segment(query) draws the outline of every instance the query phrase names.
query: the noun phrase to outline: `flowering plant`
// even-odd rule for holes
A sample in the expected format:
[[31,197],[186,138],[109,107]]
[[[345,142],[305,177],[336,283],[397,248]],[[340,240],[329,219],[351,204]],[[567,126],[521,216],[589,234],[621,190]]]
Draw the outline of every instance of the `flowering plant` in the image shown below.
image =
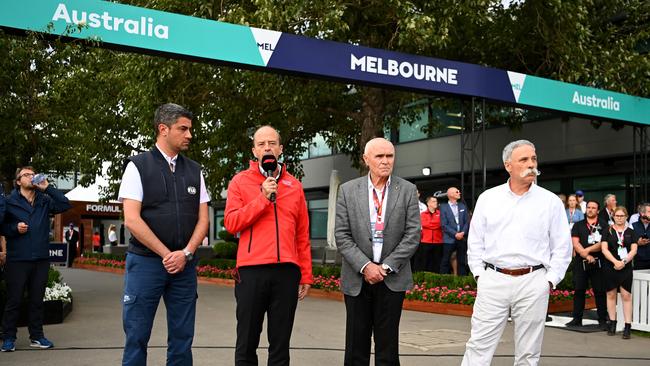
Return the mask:
[[463,288],[448,288],[444,286],[440,287],[430,287],[425,283],[424,283],[414,285],[413,289],[406,291],[405,298],[411,300],[417,300],[431,302],[436,302],[454,304],[473,305],[476,297],[476,290],[466,286]]
[[72,291],[70,287],[65,283],[56,283],[46,288],[44,297],[43,301],[61,300],[65,302],[72,302]]

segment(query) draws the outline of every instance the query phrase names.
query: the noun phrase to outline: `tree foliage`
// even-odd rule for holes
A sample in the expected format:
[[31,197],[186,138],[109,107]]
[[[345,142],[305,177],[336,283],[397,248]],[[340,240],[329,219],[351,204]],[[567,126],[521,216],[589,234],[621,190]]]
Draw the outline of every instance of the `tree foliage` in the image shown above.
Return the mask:
[[[448,99],[398,91],[257,72],[147,55],[125,53],[82,42],[64,43],[35,35],[17,36],[0,33],[0,122],[5,133],[0,138],[0,173],[4,181],[11,182],[16,166],[33,163],[38,169],[61,173],[75,171],[83,173],[82,184],[90,183],[101,170],[103,161],[111,162],[109,174],[113,184],[106,197],[113,196],[121,175],[124,158],[153,146],[152,116],[156,106],[169,101],[184,105],[195,113],[193,145],[187,154],[204,165],[209,190],[217,197],[232,176],[252,158],[250,138],[255,127],[268,123],[279,129],[283,138],[285,162],[300,176],[300,157],[315,134],[322,134],[334,148],[349,155],[359,165],[361,148],[369,138],[383,135],[384,129],[414,118],[413,109],[405,106],[422,97],[448,108]],[[266,0],[129,0],[122,3],[341,42],[479,64],[643,96],[650,96],[650,57],[639,52],[639,45],[650,39],[649,2],[641,0],[612,1],[600,0],[563,1],[555,0],[529,0],[504,7],[500,0],[459,1],[353,0],[320,0],[281,2]],[[432,120],[426,130],[434,131],[436,121]]]

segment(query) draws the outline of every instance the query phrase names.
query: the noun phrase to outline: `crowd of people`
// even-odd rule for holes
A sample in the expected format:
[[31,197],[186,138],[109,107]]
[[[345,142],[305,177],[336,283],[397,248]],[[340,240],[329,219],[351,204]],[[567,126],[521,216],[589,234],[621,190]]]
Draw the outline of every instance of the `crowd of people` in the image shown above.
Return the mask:
[[[462,365],[489,365],[510,315],[515,327],[515,364],[539,364],[549,293],[562,279],[572,259],[576,292],[572,326],[581,325],[588,281],[594,289],[601,326],[613,336],[616,328],[616,294],[622,294],[625,322],[623,338],[630,338],[632,268],[650,268],[648,228],[650,221],[650,204],[639,205],[637,222],[629,223],[626,208],[617,205],[615,195],[606,195],[602,210],[598,201],[585,201],[581,190],[563,200],[535,183],[539,174],[535,146],[527,140],[513,141],[504,148],[502,158],[509,180],[480,194],[472,216],[457,187],[448,187],[444,205],[433,195],[420,202],[416,185],[392,174],[395,158],[394,144],[383,138],[370,139],[362,153],[369,174],[342,184],[336,202],[335,239],[342,258],[341,284],[346,310],[345,365],[369,365],[373,339],[376,364],[399,365],[399,325],[405,292],[413,287],[412,270],[475,276],[478,291]],[[168,333],[167,365],[191,365],[197,297],[196,250],[208,233],[208,195],[200,165],[180,153],[190,147],[193,114],[177,104],[161,105],[154,114],[155,144],[152,150],[130,157],[124,171],[118,196],[123,205],[125,225],[132,235],[129,242],[122,305],[125,340],[122,365],[144,365],[147,361],[147,347],[160,298],[165,301]],[[250,166],[233,177],[228,186],[224,223],[227,230],[240,237],[237,255],[235,292],[237,325],[234,357],[235,365],[255,365],[263,322],[267,318],[269,365],[288,365],[290,340],[298,302],[307,295],[313,281],[307,205],[302,185],[278,160],[283,148],[278,130],[264,125],[253,134]],[[71,208],[66,197],[46,181],[34,182],[35,169],[23,166],[16,173],[15,190],[6,200],[0,196],[1,229],[6,239],[6,278],[9,297],[3,319],[3,351],[15,350],[17,313],[24,289],[29,288],[31,310],[29,332],[33,347],[50,348],[54,345],[44,336],[42,326],[42,302],[48,266],[49,215]],[[110,229],[109,242],[117,240],[114,226]],[[65,235],[73,240],[74,226]]]

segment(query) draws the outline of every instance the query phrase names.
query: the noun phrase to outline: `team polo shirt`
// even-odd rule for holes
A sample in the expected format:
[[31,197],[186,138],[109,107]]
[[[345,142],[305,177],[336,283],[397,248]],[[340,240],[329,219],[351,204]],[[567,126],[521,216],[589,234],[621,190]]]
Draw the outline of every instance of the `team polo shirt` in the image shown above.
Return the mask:
[[[587,248],[593,245],[601,245],[602,239],[603,230],[600,225],[600,221],[596,219],[596,224],[592,226],[588,223],[586,219],[575,223],[572,229],[571,236],[578,238],[581,245],[585,248]],[[601,240],[596,243],[589,244],[588,240],[589,236],[592,232],[597,232],[601,234]],[[603,258],[601,251],[589,253],[594,257],[597,258]]]

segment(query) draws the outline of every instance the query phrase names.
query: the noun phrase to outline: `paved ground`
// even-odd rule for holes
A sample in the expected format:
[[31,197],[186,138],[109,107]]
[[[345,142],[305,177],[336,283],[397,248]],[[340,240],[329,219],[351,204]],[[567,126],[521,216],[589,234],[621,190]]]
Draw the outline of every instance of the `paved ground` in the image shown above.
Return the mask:
[[[20,327],[16,353],[0,353],[0,365],[60,366],[93,365],[120,365],[123,339],[120,302],[123,276],[76,269],[62,269],[64,280],[74,289],[74,309],[63,324],[46,326],[45,333],[57,346],[51,350],[33,350],[28,347],[26,329]],[[637,337],[625,342],[619,336],[609,337],[604,333],[584,334],[547,327],[541,365],[599,366],[622,365],[650,365],[650,339]],[[459,365],[470,328],[469,318],[404,311],[401,324],[401,365]],[[299,304],[292,340],[292,365],[341,365],[343,361],[345,310],[342,302],[323,299],[309,298]],[[235,330],[233,289],[214,285],[199,285],[199,301],[193,354],[196,365],[232,365]],[[164,305],[161,304],[150,343],[149,365],[165,365],[166,330]],[[492,365],[512,365],[512,326],[508,325]],[[261,366],[266,364],[266,349],[262,348],[259,353]],[[268,345],[263,334],[262,347]]]

